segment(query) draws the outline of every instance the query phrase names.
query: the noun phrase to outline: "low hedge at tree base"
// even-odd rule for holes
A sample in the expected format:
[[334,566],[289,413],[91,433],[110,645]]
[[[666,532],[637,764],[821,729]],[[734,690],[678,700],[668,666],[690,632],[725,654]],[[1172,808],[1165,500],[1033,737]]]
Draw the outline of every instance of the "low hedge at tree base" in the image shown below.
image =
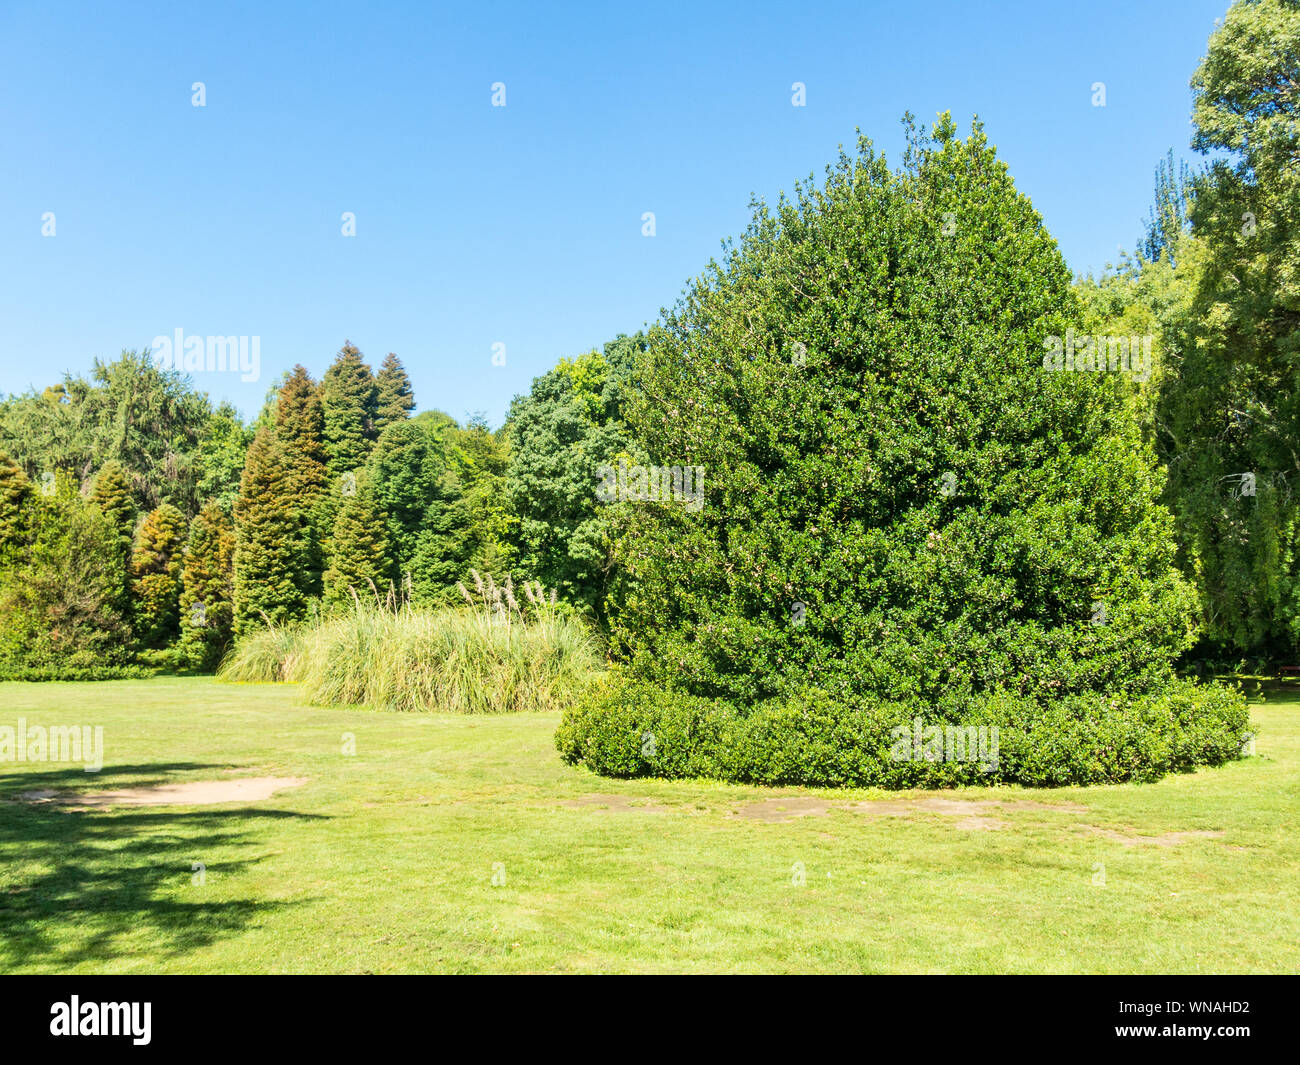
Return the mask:
[[737,783],[838,787],[925,788],[1004,784],[1044,787],[1154,781],[1167,774],[1238,759],[1252,734],[1245,697],[1225,687],[1177,681],[1161,694],[1129,699],[1078,696],[1047,707],[1014,695],[994,694],[970,701],[958,719],[945,720],[932,709],[906,703],[862,702],[854,705],[816,690],[800,700],[769,700],[742,711],[726,701],[689,696],[614,673],[593,685],[563,717],[555,743],[566,761],[612,777],[713,778]]

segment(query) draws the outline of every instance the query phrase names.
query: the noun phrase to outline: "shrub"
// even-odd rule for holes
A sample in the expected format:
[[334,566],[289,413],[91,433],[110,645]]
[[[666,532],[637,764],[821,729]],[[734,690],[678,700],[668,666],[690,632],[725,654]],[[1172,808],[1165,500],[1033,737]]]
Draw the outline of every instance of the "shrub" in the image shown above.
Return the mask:
[[[1238,756],[1251,733],[1245,699],[1238,693],[1181,680],[1165,693],[1117,701],[1086,695],[1045,707],[1031,699],[1003,693],[971,700],[959,715],[907,701],[895,702],[866,698],[850,704],[816,689],[797,699],[770,698],[741,714],[729,700],[686,695],[622,673],[612,673],[588,686],[557,728],[556,745],[565,761],[614,777],[715,778],[739,783],[835,787],[934,788],[968,785],[1019,784],[1029,787],[1152,781],[1167,773],[1221,763]],[[986,744],[963,760],[926,759],[927,731],[920,745],[913,742],[918,720],[923,730],[937,729],[946,744],[949,729],[985,729]]]
[[[1172,516],[1159,502],[1165,477],[1131,412],[1134,384],[1121,372],[1050,372],[1050,359],[1083,320],[1061,252],[977,125],[963,142],[943,115],[929,138],[912,134],[902,170],[892,171],[867,143],[771,209],[760,203],[744,237],[702,275],[650,336],[628,407],[631,429],[654,463],[703,469],[704,505],[692,508],[642,495],[640,505],[620,504],[614,562],[620,576],[609,602],[612,634],[631,675],[648,683],[595,695],[565,729],[564,750],[605,771],[628,772],[632,727],[668,730],[659,762],[762,783],[933,785],[1013,779],[1038,785],[1136,779],[1220,757],[1238,734],[1239,698],[1177,686],[1173,664],[1196,637],[1195,593],[1176,569]],[[999,771],[890,758],[891,730],[919,718],[926,727],[995,724],[1009,735]],[[697,754],[673,750],[678,734],[711,748]]]

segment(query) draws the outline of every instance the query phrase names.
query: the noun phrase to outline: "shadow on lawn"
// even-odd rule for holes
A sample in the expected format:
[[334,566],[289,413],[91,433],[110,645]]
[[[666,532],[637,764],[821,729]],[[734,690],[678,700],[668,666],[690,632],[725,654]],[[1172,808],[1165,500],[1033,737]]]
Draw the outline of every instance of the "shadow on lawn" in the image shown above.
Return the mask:
[[[167,782],[175,773],[228,767],[193,763],[112,766],[92,775],[79,767],[60,771],[0,775],[0,868],[5,869],[0,890],[0,971],[28,965],[55,972],[83,962],[101,963],[130,954],[179,955],[234,933],[296,903],[255,899],[212,899],[214,880],[244,871],[261,859],[258,853],[231,856],[233,850],[258,846],[262,828],[284,820],[325,820],[325,816],[270,809],[201,806],[161,810],[144,807],[80,810],[12,801],[17,793],[36,790],[77,791],[110,790],[109,777],[129,777],[132,786]],[[203,862],[205,882],[195,884],[194,862]]]

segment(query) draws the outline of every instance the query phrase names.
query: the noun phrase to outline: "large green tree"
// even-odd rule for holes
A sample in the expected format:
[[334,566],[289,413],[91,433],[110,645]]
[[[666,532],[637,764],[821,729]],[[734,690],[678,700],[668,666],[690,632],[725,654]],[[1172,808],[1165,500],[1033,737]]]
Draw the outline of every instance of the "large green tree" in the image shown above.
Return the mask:
[[1201,596],[1203,621],[1212,645],[1230,652],[1292,657],[1300,643],[1300,378],[1300,5],[1293,0],[1238,0],[1210,39],[1207,55],[1193,78],[1194,147],[1213,156],[1208,170],[1194,182],[1190,217],[1199,252],[1196,287],[1178,348],[1180,357],[1161,394],[1160,423],[1184,566],[1195,577]]
[[205,505],[190,525],[184,557],[180,603],[181,640],[180,649],[182,660],[192,668],[207,671],[215,668],[231,639],[233,624],[233,564],[235,541],[233,523],[216,502]]
[[386,515],[377,500],[369,476],[363,473],[342,497],[327,544],[328,563],[323,580],[325,603],[333,608],[346,607],[354,602],[353,595],[368,599],[377,593],[384,596],[389,589],[391,574],[386,533]]
[[263,626],[267,622],[279,624],[301,620],[306,614],[313,575],[305,569],[309,539],[308,517],[292,497],[295,467],[270,429],[260,428],[249,449],[241,481],[240,494],[234,505],[235,533],[233,592],[235,633],[240,636]]
[[136,532],[130,563],[130,587],[137,634],[143,648],[160,649],[172,643],[179,635],[179,618],[183,553],[187,532],[187,520],[178,509],[168,504],[163,504],[146,515]]
[[864,140],[855,159],[843,154],[823,186],[801,185],[773,209],[760,204],[742,241],[698,279],[650,339],[628,419],[655,465],[700,468],[691,500],[623,502],[619,558],[629,577],[614,603],[615,633],[638,671],[667,685],[747,703],[770,694],[797,694],[811,686],[954,706],[973,694],[1004,691],[1050,702],[1078,693],[1130,694],[1161,689],[1194,633],[1193,594],[1175,568],[1171,515],[1159,503],[1163,479],[1131,413],[1132,382],[1122,373],[1053,372],[1044,358],[1081,319],[1067,267],[1036,211],[1016,187],[978,125],[962,141],[945,115],[929,139],[913,132],[902,170],[894,174]]
[[529,395],[515,398],[506,424],[512,445],[510,463],[505,480],[506,499],[515,523],[511,527],[520,573],[560,592],[567,601],[580,603],[601,614],[613,567],[610,511],[592,493],[598,467],[636,452],[622,411],[636,357],[646,347],[642,334],[632,337],[621,336],[595,351],[559,363],[556,368],[533,381]]
[[0,580],[0,674],[33,670],[51,674],[119,667],[129,662],[133,642],[124,587],[117,531],[99,508],[82,500],[70,472],[57,474],[52,493],[37,496],[31,543],[14,566]]
[[0,443],[33,479],[47,472],[67,470],[84,489],[96,468],[108,460],[119,460],[132,477],[134,493],[147,510],[167,501],[189,514],[197,511],[200,501],[198,486],[206,472],[202,456],[202,440],[212,409],[207,397],[193,389],[182,374],[159,369],[147,355],[127,351],[111,363],[95,360],[90,379],[66,374],[63,382],[42,392],[10,397],[0,403]]

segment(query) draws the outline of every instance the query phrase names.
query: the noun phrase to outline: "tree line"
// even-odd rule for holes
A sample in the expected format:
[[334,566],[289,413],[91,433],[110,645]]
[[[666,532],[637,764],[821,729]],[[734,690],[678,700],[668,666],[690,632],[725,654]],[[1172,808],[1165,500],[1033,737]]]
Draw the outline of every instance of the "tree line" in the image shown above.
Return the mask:
[[[346,342],[318,380],[302,365],[285,374],[250,425],[228,403],[215,404],[186,378],[132,352],[44,389],[0,400],[0,671],[13,675],[148,665],[208,669],[239,634],[344,608],[354,595],[389,593],[418,604],[446,604],[468,569],[539,580],[609,630],[646,607],[643,559],[620,563],[619,541],[628,531],[625,509],[597,502],[596,469],[617,460],[688,462],[693,444],[664,428],[709,394],[685,380],[663,380],[663,363],[639,332],[559,363],[514,401],[502,429],[416,407],[410,379],[392,353],[375,370]],[[1215,31],[1193,81],[1193,146],[1212,160],[1196,169],[1170,155],[1157,168],[1154,206],[1132,253],[1098,277],[1075,278],[1064,323],[1092,336],[1153,337],[1152,373],[1127,380],[1122,399],[1137,440],[1156,456],[1162,504],[1172,516],[1177,567],[1197,597],[1195,659],[1293,659],[1300,641],[1300,132],[1300,4],[1295,0],[1238,0]],[[742,439],[761,470],[788,444],[777,431],[791,396],[747,399]],[[809,284],[842,268],[829,254],[826,233],[801,233],[796,289],[782,295],[783,331],[804,312]],[[761,210],[746,240],[757,263],[774,254],[778,225]],[[906,447],[906,422],[895,419],[873,444],[885,458]],[[756,329],[753,313],[742,315],[724,350],[741,351]],[[945,219],[933,218],[935,242],[976,239]],[[991,197],[1000,175],[992,169],[973,178],[970,195]],[[657,390],[677,397],[671,408],[655,408]],[[777,217],[804,226],[783,201]],[[752,369],[736,366],[733,390]],[[965,322],[967,341],[984,325]],[[927,204],[920,190],[908,209]]]

